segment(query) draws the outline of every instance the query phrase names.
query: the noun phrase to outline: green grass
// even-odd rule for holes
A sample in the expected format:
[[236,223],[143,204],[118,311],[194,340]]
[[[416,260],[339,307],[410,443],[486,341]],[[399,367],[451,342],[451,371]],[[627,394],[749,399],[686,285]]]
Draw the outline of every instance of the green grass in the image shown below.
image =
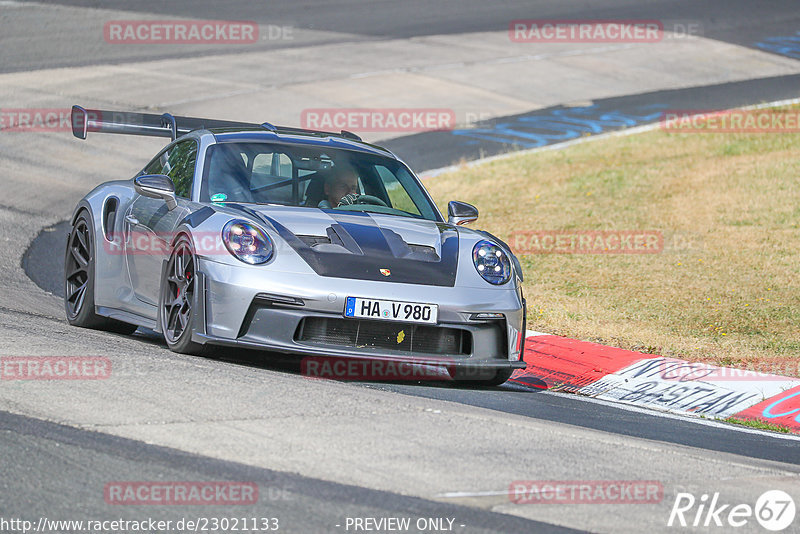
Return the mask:
[[762,430],[777,432],[787,434],[792,433],[791,429],[782,425],[770,423],[758,420],[746,419],[740,419],[731,417],[731,418],[724,419],[725,422]]

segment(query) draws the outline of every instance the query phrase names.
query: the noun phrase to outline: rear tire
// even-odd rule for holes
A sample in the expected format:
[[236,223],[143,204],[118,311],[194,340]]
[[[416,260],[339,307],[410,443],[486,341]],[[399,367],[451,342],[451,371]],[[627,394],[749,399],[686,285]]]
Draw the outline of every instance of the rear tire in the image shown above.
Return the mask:
[[94,234],[92,221],[88,211],[82,210],[78,216],[68,238],[65,254],[64,283],[65,287],[65,296],[64,301],[67,320],[72,325],[85,328],[104,330],[127,335],[132,334],[138,326],[97,315],[94,311],[95,307],[94,299],[95,269]]
[[167,265],[161,284],[161,294],[159,316],[160,327],[169,349],[177,353],[199,355],[204,352],[204,345],[191,341],[194,319],[193,309],[196,283],[196,258],[193,251],[191,242],[187,236],[183,235],[176,242]]

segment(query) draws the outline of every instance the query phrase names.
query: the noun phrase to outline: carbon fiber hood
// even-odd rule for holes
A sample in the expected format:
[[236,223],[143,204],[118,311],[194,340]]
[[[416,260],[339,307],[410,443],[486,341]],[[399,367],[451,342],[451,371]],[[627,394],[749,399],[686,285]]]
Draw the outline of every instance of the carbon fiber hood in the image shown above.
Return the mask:
[[351,211],[269,206],[252,206],[247,209],[263,220],[321,276],[454,287],[458,261],[459,239],[457,231],[449,225],[432,221],[363,212]]

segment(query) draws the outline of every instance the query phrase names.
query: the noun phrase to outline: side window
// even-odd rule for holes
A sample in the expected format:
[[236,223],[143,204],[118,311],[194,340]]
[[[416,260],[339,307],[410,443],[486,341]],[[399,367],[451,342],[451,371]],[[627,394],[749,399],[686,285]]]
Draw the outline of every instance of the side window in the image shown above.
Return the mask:
[[164,169],[168,162],[168,155],[167,150],[164,150],[155,158],[147,165],[143,171],[144,174],[164,174]]
[[143,169],[143,174],[163,174],[169,176],[174,184],[176,197],[190,198],[197,153],[197,143],[193,140],[185,140],[163,151]]
[[414,215],[421,215],[420,211],[406,190],[392,171],[381,165],[376,165],[375,168],[382,180],[390,201],[390,207],[401,210]]
[[174,183],[176,196],[184,198],[190,198],[197,155],[197,143],[193,140],[187,140],[178,143],[172,147],[168,154],[167,163],[164,174],[168,175]]

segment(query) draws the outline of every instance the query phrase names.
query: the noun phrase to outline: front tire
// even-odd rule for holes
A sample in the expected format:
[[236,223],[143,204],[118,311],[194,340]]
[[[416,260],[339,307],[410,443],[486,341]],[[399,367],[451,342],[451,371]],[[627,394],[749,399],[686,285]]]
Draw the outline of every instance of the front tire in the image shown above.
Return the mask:
[[514,369],[498,369],[492,378],[479,380],[456,380],[460,385],[482,387],[495,387],[503,384],[510,378],[513,373]]
[[129,335],[136,330],[137,326],[97,315],[95,311],[94,293],[95,285],[95,260],[93,223],[88,211],[82,210],[78,216],[68,238],[65,254],[65,265],[64,274],[65,296],[64,301],[67,320],[72,325],[80,327],[104,330]]
[[488,386],[498,386],[504,383],[510,378],[513,373],[514,369],[502,369],[497,371],[495,377],[484,382],[483,385]]
[[186,235],[182,235],[176,242],[166,268],[161,285],[161,304],[159,314],[160,327],[169,349],[177,353],[198,355],[203,352],[204,346],[191,340],[194,320],[193,308],[196,284],[196,268],[197,264],[190,239]]

